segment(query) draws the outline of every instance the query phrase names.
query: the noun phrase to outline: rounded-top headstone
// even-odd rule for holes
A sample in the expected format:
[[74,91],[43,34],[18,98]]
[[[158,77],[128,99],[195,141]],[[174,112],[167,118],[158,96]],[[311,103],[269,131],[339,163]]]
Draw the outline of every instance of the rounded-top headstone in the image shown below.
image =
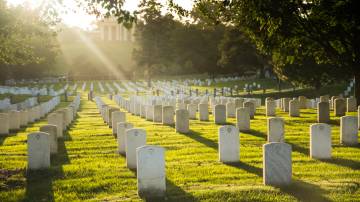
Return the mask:
[[126,163],[128,168],[131,169],[136,169],[137,164],[136,157],[136,148],[146,145],[146,132],[144,129],[132,128],[134,129],[130,129],[126,130],[126,140],[125,138],[126,144]]
[[225,124],[226,122],[226,106],[222,104],[218,104],[214,106],[214,118],[215,124]]
[[334,112],[335,116],[345,116],[346,111],[346,107],[345,100],[341,98],[336,98],[334,102]]
[[268,138],[268,142],[284,142],[284,122],[283,118],[277,117],[267,118],[267,127],[268,131],[267,132]]
[[317,121],[320,123],[328,123],[330,120],[330,114],[329,103],[327,102],[319,102],[317,105]]
[[165,125],[174,125],[174,107],[172,106],[163,106],[162,109],[162,123]]
[[332,150],[331,141],[331,130],[330,125],[323,123],[320,123],[316,124],[312,124],[310,127],[310,156],[311,158],[320,159],[330,159],[331,157],[331,148]]
[[280,186],[288,185],[291,183],[292,173],[292,164],[291,155],[292,149],[290,145],[285,143],[268,143],[263,146],[263,181],[265,185]]
[[126,153],[126,131],[134,127],[133,124],[125,122],[121,122],[117,123],[117,136],[118,148],[118,152],[123,155],[127,154]]
[[42,132],[34,132],[36,133],[32,133],[27,136],[27,141],[28,161],[28,169],[33,170],[47,168],[51,167],[50,166],[50,138],[49,134]]
[[256,111],[255,104],[252,102],[248,101],[243,103],[243,107],[245,107],[249,108],[249,113],[251,114],[249,114],[251,119],[253,119],[255,115],[255,109]]
[[226,163],[239,162],[240,154],[239,156],[240,150],[239,137],[239,133],[237,128],[231,125],[227,125],[219,128],[219,161],[222,162]]
[[166,190],[166,184],[165,161],[165,149],[161,147],[155,146],[151,146],[145,145],[147,146],[141,146],[136,149],[137,155],[136,157],[137,161],[137,177],[138,195],[142,198],[148,198],[161,197],[165,196]]
[[176,118],[175,122],[175,126],[176,132],[183,133],[188,133],[189,131],[189,114],[187,110],[183,109],[178,109],[180,110],[176,110],[175,116]]
[[57,127],[56,125],[52,125],[48,124],[50,125],[45,125],[40,127],[40,132],[43,132],[49,134],[50,148],[50,150],[51,154],[55,154],[58,153],[58,143],[57,138],[58,140],[57,133]]
[[356,116],[344,116],[340,118],[340,142],[345,145],[352,146],[357,145],[358,143],[358,120]]

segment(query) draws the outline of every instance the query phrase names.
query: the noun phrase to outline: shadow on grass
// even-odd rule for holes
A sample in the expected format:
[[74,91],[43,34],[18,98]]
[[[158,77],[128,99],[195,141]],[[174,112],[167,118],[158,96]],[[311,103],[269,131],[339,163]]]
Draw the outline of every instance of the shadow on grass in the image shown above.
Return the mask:
[[234,126],[236,124],[226,121],[228,122],[222,123],[213,123],[218,126],[232,125]]
[[267,140],[267,135],[265,133],[251,129],[247,131],[242,132],[245,134],[249,134],[257,137],[262,138],[265,140]]
[[301,146],[297,145],[293,143],[287,143],[291,145],[292,149],[292,151],[298,152],[303,154],[307,156],[309,156],[309,149],[307,148],[305,148]]
[[340,120],[329,119],[331,120],[328,121],[328,124],[333,125],[341,126],[340,125]]
[[251,165],[244,162],[238,162],[234,163],[225,163],[225,165],[226,165],[240,169],[244,170],[250,173],[252,173],[260,177],[262,177],[263,172],[262,169]]
[[[345,159],[337,157],[332,157],[332,159],[327,159],[319,160],[323,162],[332,164],[349,168],[355,170],[359,170],[360,168],[360,162],[348,159]],[[309,149],[302,147],[298,145],[292,144],[294,143],[288,143],[292,146],[292,150],[303,154],[307,156],[310,156],[309,151]],[[360,148],[357,146],[355,146],[355,148]]]
[[52,185],[53,180],[63,178],[64,174],[62,166],[65,164],[69,164],[70,162],[63,138],[58,140],[58,141],[58,154],[51,156],[51,167],[48,169],[38,170],[34,171],[28,170],[26,176],[26,190],[25,197],[22,201],[35,201],[33,202],[42,201],[55,201],[54,196]]
[[51,170],[52,169],[43,169],[41,170],[31,171],[27,171],[26,178],[26,190],[25,197],[22,201],[54,201],[54,193],[52,187],[53,174]]
[[9,137],[16,136],[16,134],[10,134],[6,135],[0,135],[0,146],[4,144],[5,140]]
[[188,193],[180,187],[176,185],[172,182],[170,180],[166,179],[166,193],[165,197],[164,197],[144,198],[145,201],[150,202],[172,201],[199,201],[199,200],[189,193]]
[[217,143],[212,140],[202,136],[202,134],[198,132],[191,130],[187,133],[180,133],[188,137],[205,145],[205,146],[210,147],[216,150],[218,149],[218,143]]
[[350,168],[354,170],[360,170],[360,161],[356,161],[348,159],[338,158],[331,158],[333,159],[324,160],[320,160],[320,161],[333,164],[341,166]]
[[323,201],[331,201],[322,195],[326,194],[324,190],[323,190],[318,186],[302,181],[297,180],[293,180],[291,184],[292,185],[282,186],[284,187],[279,187],[281,191],[288,194],[293,196],[300,201],[314,201],[318,202]]

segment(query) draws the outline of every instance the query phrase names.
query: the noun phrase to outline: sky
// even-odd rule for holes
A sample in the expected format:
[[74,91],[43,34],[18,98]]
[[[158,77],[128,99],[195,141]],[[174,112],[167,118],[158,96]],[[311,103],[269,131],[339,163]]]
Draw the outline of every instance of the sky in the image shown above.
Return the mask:
[[[63,0],[63,3],[66,8],[66,12],[61,15],[62,21],[67,25],[73,27],[77,27],[88,30],[93,29],[95,25],[94,22],[97,18],[88,14],[83,10],[77,6],[76,0]],[[7,0],[9,4],[14,5],[19,5],[23,4],[32,7],[37,7],[42,4],[42,2],[48,0]],[[127,10],[132,11],[136,10],[138,4],[140,0],[126,0],[124,7]],[[174,2],[178,4],[184,8],[190,10],[192,6],[192,0],[174,0]],[[167,0],[159,0],[159,2],[165,4]]]

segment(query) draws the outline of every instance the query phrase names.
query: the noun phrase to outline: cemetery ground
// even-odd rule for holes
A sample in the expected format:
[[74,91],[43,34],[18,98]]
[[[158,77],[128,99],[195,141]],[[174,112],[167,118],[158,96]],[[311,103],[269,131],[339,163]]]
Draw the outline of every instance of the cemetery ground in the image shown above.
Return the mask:
[[[262,147],[266,142],[266,135],[267,125],[264,106],[257,109],[255,119],[251,120],[251,132],[240,132],[240,163],[232,164],[224,164],[218,161],[218,129],[221,125],[215,125],[211,114],[209,121],[190,120],[190,132],[186,134],[176,133],[173,127],[151,122],[136,116],[127,113],[127,121],[134,124],[134,127],[145,129],[147,133],[147,144],[161,146],[166,149],[166,200],[171,201],[247,201],[251,200],[270,201],[353,201],[360,200],[360,147],[342,146],[339,142],[339,117],[334,117],[331,111],[331,118],[332,142],[333,147],[331,160],[314,160],[309,157],[309,126],[316,122],[316,109],[301,109],[301,117],[289,117],[288,113],[283,112],[277,109],[277,116],[285,118],[285,141],[292,146],[292,184],[284,187],[263,186],[262,170],[263,166],[262,155]],[[94,102],[88,101],[85,93],[83,93],[79,112],[75,120],[66,134],[63,140],[59,141],[59,153],[51,158],[51,169],[27,172],[26,134],[38,130],[40,126],[46,124],[45,118],[17,132],[0,139],[0,201],[80,201],[84,200],[97,201],[140,201],[137,194],[136,173],[126,168],[125,158],[117,153],[117,143],[110,128],[104,123]],[[103,100],[108,104],[116,106],[115,102],[102,96]],[[228,118],[228,124],[235,124],[235,118]],[[68,103],[62,102],[60,106],[64,106]],[[347,115],[356,115],[352,112]]]

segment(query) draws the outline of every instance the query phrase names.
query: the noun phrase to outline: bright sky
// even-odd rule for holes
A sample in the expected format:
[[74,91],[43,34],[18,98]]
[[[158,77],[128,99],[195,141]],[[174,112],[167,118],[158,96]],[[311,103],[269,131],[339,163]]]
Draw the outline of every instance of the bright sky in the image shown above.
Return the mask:
[[[88,14],[83,10],[77,6],[76,0],[63,0],[63,3],[67,9],[66,8],[66,13],[62,14],[61,18],[62,18],[64,23],[70,26],[81,27],[79,28],[86,29],[90,29],[94,28],[94,22],[96,18],[95,17]],[[32,7],[36,7],[40,6],[43,2],[48,0],[7,0],[9,4],[14,5],[26,4]],[[132,11],[136,10],[137,6],[140,1],[141,0],[126,0],[124,7],[127,10]],[[189,11],[191,9],[193,4],[191,0],[175,0],[173,1]],[[167,0],[160,0],[158,1],[164,4],[165,4]]]

